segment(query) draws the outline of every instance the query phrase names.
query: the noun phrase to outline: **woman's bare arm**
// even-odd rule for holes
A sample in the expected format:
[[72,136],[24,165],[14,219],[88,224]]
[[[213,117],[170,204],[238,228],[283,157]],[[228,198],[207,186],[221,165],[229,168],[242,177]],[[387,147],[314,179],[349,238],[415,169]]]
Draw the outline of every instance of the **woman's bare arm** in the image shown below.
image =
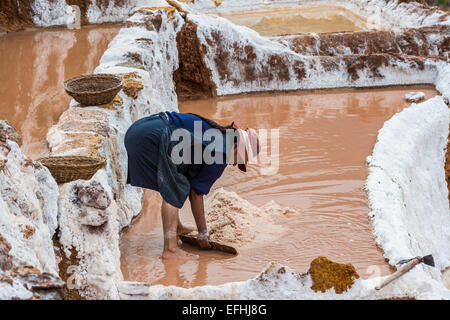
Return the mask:
[[[204,210],[204,204],[203,195],[198,194],[191,188],[189,199],[191,204],[191,208],[197,227],[199,233],[206,233],[207,229],[206,220]],[[198,240],[202,248],[211,248],[208,239]]]

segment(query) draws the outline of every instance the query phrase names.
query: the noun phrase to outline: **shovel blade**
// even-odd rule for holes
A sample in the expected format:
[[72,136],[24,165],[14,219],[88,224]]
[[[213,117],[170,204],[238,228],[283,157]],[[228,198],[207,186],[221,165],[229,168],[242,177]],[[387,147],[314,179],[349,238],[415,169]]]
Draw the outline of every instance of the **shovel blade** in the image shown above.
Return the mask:
[[[209,250],[214,250],[223,252],[235,255],[238,255],[238,252],[234,247],[213,241],[208,241],[211,245],[211,249]],[[185,243],[187,243],[194,246],[199,247],[199,244],[196,237],[187,235],[180,235],[180,239]]]
[[422,262],[427,265],[434,267],[435,266],[434,259],[432,255],[429,255],[425,256],[421,258],[421,262]]

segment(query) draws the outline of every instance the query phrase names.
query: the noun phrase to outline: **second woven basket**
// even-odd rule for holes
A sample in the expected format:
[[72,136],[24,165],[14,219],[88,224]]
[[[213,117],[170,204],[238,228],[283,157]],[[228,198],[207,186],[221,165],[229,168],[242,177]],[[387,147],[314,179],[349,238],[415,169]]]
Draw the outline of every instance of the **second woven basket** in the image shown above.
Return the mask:
[[122,88],[122,78],[112,74],[95,74],[91,75],[83,75],[74,77],[69,79],[64,82],[65,91],[79,103],[86,106],[93,106],[109,104],[115,97]]
[[48,168],[57,183],[65,183],[80,179],[85,180],[90,180],[95,173],[106,165],[106,158],[99,158],[80,156],[55,156],[53,157],[47,157],[38,159],[38,161]]

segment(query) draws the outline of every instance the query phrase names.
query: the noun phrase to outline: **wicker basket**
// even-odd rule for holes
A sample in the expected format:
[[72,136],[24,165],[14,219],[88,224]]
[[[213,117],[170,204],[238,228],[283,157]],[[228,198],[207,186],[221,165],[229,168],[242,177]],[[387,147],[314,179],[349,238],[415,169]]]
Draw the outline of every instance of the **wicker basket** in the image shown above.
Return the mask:
[[121,77],[110,74],[96,74],[92,75],[83,75],[74,77],[69,79],[64,82],[65,91],[79,103],[86,106],[94,106],[108,104],[113,101],[114,98],[121,89],[123,84]]
[[87,180],[91,179],[95,173],[106,165],[106,158],[99,158],[80,156],[55,156],[53,157],[49,157],[41,158],[37,160],[49,169],[57,183],[65,183],[80,179]]

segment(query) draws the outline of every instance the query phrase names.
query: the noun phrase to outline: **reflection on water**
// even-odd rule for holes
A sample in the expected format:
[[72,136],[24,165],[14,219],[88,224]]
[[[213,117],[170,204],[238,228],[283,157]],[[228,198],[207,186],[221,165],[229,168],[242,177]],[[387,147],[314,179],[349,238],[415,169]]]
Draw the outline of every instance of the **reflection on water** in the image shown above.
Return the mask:
[[220,14],[225,18],[238,25],[242,25],[250,28],[256,31],[263,36],[273,36],[295,34],[312,32],[317,33],[332,32],[355,31],[369,28],[364,18],[344,8],[337,6],[299,6],[299,7],[276,9],[268,11],[244,12]]
[[[246,95],[226,98],[181,102],[180,111],[197,113],[226,125],[235,120],[239,126],[269,129],[280,128],[280,166],[277,175],[261,176],[257,167],[251,167],[247,173],[242,173],[235,168],[229,167],[213,188],[224,187],[259,206],[273,200],[282,205],[295,208],[301,213],[282,217],[276,222],[285,227],[286,233],[277,241],[256,243],[240,248],[240,256],[232,257],[202,252],[200,261],[182,264],[163,262],[160,258],[163,244],[159,202],[159,195],[152,191],[147,191],[143,215],[121,238],[122,269],[125,279],[161,284],[189,287],[207,284],[213,285],[253,278],[269,261],[276,261],[289,266],[298,272],[305,272],[314,258],[322,254],[338,262],[353,263],[363,278],[379,274],[389,274],[389,269],[380,251],[375,245],[368,216],[367,198],[363,188],[367,173],[365,158],[372,153],[378,131],[388,119],[408,105],[403,99],[406,92],[419,90],[425,92],[427,100],[437,92],[431,87],[417,86],[363,90],[338,90]],[[182,220],[194,225],[188,202],[181,212]]]
[[36,31],[13,33],[0,37],[0,119],[8,119],[22,136],[23,142],[22,151],[28,156],[34,159],[47,153],[47,147],[45,136],[49,128],[57,122],[62,112],[67,109],[71,98],[63,90],[63,80],[74,76],[93,72],[109,43],[118,32],[120,26],[96,26],[94,27],[86,27],[79,30],[55,29],[48,29],[44,31]]

